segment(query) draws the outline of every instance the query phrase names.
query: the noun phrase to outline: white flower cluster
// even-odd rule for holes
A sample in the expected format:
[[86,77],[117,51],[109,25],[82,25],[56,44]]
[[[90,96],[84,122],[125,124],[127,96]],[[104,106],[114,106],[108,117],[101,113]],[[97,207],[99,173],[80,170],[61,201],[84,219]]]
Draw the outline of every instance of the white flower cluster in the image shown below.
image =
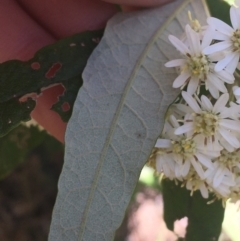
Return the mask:
[[240,39],[240,4],[239,0],[230,9],[230,16],[232,27],[217,18],[209,17],[207,20],[208,26],[201,27],[198,21],[191,18],[191,14],[189,14],[190,24],[185,27],[185,33],[182,40],[174,36],[170,35],[169,40],[180,53],[182,58],[169,61],[164,65],[167,67],[175,67],[179,72],[179,76],[173,81],[173,87],[182,89],[181,95],[169,109],[161,137],[157,140],[154,163],[157,173],[163,173],[165,177],[175,180],[179,180],[191,191],[199,190],[204,198],[208,198],[210,192],[214,193],[216,197],[225,200],[229,198],[233,201],[240,200],[240,87],[237,86],[237,75],[239,75]]

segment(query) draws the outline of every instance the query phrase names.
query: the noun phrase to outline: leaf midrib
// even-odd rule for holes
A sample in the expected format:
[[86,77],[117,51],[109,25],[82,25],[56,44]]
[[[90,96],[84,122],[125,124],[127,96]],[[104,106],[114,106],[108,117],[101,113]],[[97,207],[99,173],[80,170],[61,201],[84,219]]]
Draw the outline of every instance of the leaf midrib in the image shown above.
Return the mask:
[[[81,241],[83,237],[87,219],[89,210],[91,205],[98,182],[99,177],[101,168],[107,154],[108,149],[120,114],[125,102],[125,99],[129,91],[137,73],[139,69],[147,55],[148,51],[165,28],[187,4],[191,2],[191,0],[185,0],[175,11],[164,23],[155,33],[150,39],[144,50],[140,56],[129,78],[129,80],[125,88],[117,109],[116,113],[112,121],[112,125],[110,127],[109,132],[107,136],[106,141],[103,148],[95,173],[92,186],[91,187],[87,201],[85,211],[84,209],[83,217],[81,221],[80,229],[78,239],[78,241]],[[204,3],[204,0],[201,1]]]

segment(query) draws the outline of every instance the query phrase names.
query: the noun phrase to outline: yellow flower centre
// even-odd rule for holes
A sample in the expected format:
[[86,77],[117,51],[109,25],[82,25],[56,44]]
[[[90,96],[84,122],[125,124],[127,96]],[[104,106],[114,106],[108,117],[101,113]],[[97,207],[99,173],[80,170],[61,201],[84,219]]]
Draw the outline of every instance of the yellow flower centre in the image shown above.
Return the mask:
[[215,134],[217,129],[218,129],[219,123],[219,117],[216,115],[210,112],[205,111],[201,111],[203,112],[199,114],[193,114],[195,115],[194,122],[194,133],[200,133],[206,136],[211,136]]
[[196,145],[194,141],[190,139],[183,139],[179,141],[172,141],[172,149],[173,153],[178,154],[179,154],[185,158],[187,158],[194,155],[196,150]]
[[224,165],[224,166],[229,168],[230,169],[234,168],[235,167],[239,164],[240,160],[240,156],[238,151],[229,152],[225,149],[221,151],[221,155],[217,158],[217,161]]
[[240,51],[240,29],[237,29],[233,34],[231,38],[233,45],[233,50],[236,51]]
[[189,57],[187,62],[187,66],[186,66],[188,70],[192,73],[192,75],[197,77],[201,80],[204,81],[206,78],[209,72],[209,62],[206,56],[205,55],[193,56],[188,55],[188,57]]

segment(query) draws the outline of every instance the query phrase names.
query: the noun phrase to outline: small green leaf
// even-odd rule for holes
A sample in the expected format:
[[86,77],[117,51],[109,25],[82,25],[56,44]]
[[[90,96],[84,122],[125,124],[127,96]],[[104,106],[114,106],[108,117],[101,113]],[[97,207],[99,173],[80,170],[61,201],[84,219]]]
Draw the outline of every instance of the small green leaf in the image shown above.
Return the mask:
[[184,187],[181,187],[181,183],[177,186],[174,181],[171,181],[165,178],[162,182],[163,193],[164,207],[164,218],[168,228],[173,231],[174,220],[175,221],[184,217],[188,217],[188,222],[187,233],[184,241],[217,241],[220,234],[224,213],[224,209],[221,201],[215,201],[210,204],[206,204],[213,199],[212,195],[209,199],[204,199],[199,191],[197,191],[191,196],[189,191]]

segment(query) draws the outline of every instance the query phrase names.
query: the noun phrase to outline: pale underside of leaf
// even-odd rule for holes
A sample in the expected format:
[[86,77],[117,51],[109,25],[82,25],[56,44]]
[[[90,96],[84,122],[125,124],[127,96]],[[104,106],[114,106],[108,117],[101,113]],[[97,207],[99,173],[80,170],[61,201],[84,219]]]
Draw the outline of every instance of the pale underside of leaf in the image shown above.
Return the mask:
[[199,0],[191,1],[178,0],[164,7],[135,13],[119,14],[109,21],[103,38],[91,56],[83,75],[84,83],[79,92],[67,130],[66,135],[65,162],[59,182],[59,191],[54,210],[49,239],[51,241],[109,241],[114,238],[114,234],[121,222],[142,168],[149,156],[157,138],[160,134],[163,126],[165,113],[168,107],[179,94],[179,90],[172,88],[172,83],[177,75],[176,70],[167,68],[163,65],[169,60],[179,58],[178,53],[167,40],[169,34],[181,37],[184,27],[187,22],[187,12],[190,11],[205,25],[206,17],[203,2]]

